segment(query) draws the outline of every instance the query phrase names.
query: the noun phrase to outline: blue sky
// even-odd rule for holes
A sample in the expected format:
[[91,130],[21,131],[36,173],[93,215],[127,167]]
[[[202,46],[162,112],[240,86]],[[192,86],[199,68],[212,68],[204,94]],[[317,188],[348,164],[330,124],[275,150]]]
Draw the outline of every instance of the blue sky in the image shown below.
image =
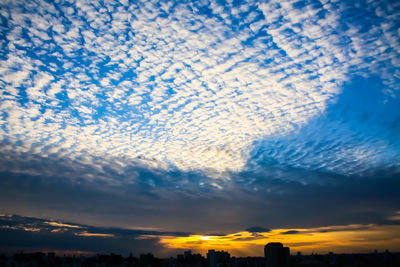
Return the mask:
[[[301,226],[316,224],[326,225],[335,216],[335,224],[383,222],[399,210],[400,133],[400,7],[396,1],[142,1],[0,1],[0,166],[2,189],[0,212],[44,218],[61,218],[82,223],[123,227],[144,226],[173,231],[174,226],[189,232],[245,229],[257,225],[272,227],[292,225],[291,215],[276,211],[277,207],[303,211],[297,218]],[[322,212],[320,218],[309,216],[299,206],[314,203],[318,198],[333,215],[324,217],[323,207],[309,206],[311,210]],[[196,224],[188,216],[191,206],[202,212]],[[339,205],[343,198],[351,204],[345,208]],[[296,195],[303,200],[297,203],[291,197]],[[319,189],[327,194],[320,197]]]

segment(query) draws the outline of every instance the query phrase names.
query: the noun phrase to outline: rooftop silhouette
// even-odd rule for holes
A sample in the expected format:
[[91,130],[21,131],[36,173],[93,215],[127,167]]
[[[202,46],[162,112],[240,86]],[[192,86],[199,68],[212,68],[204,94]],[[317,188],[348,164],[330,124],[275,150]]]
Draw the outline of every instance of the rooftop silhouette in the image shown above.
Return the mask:
[[200,254],[196,254],[189,250],[185,251],[177,256],[164,259],[157,258],[152,253],[142,254],[136,257],[131,254],[127,257],[113,253],[109,254],[99,254],[92,256],[58,256],[52,252],[44,253],[42,252],[30,253],[19,252],[11,256],[0,254],[0,267],[17,266],[71,266],[78,267],[83,266],[87,267],[96,266],[122,266],[145,267],[251,267],[346,267],[350,266],[381,267],[396,267],[400,266],[400,253],[392,253],[387,250],[383,252],[375,251],[371,253],[341,254],[330,253],[321,255],[316,254],[308,255],[303,255],[299,252],[295,255],[289,255],[290,247],[284,247],[282,243],[269,243],[265,246],[264,253],[264,257],[232,257],[227,251],[217,251],[213,249],[208,251],[206,258]]

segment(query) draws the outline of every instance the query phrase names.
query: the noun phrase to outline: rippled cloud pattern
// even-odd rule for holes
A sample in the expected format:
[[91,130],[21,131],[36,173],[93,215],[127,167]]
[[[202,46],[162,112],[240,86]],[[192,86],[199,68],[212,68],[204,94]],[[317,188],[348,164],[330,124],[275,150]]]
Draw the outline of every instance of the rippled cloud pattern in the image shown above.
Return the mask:
[[13,172],[57,176],[57,170],[26,167],[33,161],[36,167],[49,158],[67,166],[70,176],[136,182],[132,166],[163,171],[199,172],[212,178],[229,178],[244,171],[267,171],[270,166],[322,171],[342,175],[362,175],[376,169],[398,168],[400,156],[399,130],[400,50],[399,28],[400,24],[399,3],[384,1],[369,1],[353,3],[334,1],[226,1],[118,1],[90,2],[78,1],[1,1],[0,108],[1,169]]

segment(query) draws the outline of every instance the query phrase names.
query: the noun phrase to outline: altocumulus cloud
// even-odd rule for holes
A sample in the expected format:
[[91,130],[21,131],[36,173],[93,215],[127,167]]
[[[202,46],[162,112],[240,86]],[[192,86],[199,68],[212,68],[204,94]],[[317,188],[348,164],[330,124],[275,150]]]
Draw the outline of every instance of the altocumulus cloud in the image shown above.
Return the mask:
[[[71,160],[80,164],[90,164],[100,171],[108,165],[120,173],[128,166],[135,164],[165,169],[200,170],[215,176],[221,172],[242,170],[251,156],[254,142],[261,139],[286,134],[306,124],[312,118],[324,112],[327,106],[341,91],[341,85],[350,78],[349,73],[367,71],[381,76],[385,85],[386,94],[395,96],[399,78],[391,73],[398,64],[398,44],[395,8],[385,3],[369,4],[367,10],[341,3],[314,2],[308,5],[286,2],[244,3],[238,4],[201,1],[194,3],[167,1],[85,3],[81,1],[48,3],[44,1],[11,1],[2,3],[3,36],[1,65],[2,99],[1,103],[3,151],[18,160],[25,154]],[[359,16],[367,15],[374,19],[365,27],[342,18],[354,14]]]

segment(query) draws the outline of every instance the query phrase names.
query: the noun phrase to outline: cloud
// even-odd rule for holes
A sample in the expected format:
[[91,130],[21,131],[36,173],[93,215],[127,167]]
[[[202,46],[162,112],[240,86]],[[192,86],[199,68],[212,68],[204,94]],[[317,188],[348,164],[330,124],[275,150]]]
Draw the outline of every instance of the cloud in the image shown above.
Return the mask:
[[[378,170],[387,170],[398,167],[396,159],[398,153],[397,128],[398,113],[395,108],[399,103],[398,99],[387,99],[380,91],[382,84],[380,80],[357,77],[351,83],[345,86],[344,90],[338,100],[328,108],[324,114],[313,119],[306,125],[292,133],[275,138],[267,137],[262,141],[257,142],[250,158],[248,168],[251,169],[267,167],[271,165],[308,170],[318,170],[324,172],[330,172],[345,175],[353,175],[368,176]],[[353,101],[363,94],[363,101],[359,103]],[[313,179],[309,175],[308,183]],[[364,92],[365,88],[368,88],[368,92]],[[298,175],[292,177],[297,180]]]
[[[172,236],[187,236],[187,233],[177,233],[115,228],[108,228],[84,225],[65,223],[57,223],[43,219],[13,215],[2,215],[0,218],[0,234],[3,238],[0,242],[0,248],[8,252],[13,253],[17,250],[24,249],[25,251],[50,250],[58,250],[66,252],[71,251],[75,251],[105,253],[116,252],[126,254],[133,252],[137,255],[144,252],[153,251],[168,253],[174,253],[174,250],[163,248],[159,241],[161,237],[165,235]],[[151,238],[143,239],[142,236],[151,236]]]
[[[300,251],[307,254],[316,253],[327,253],[331,251],[346,253],[361,251],[370,251],[380,245],[387,246],[392,246],[392,250],[396,250],[398,246],[396,243],[398,234],[396,230],[400,226],[385,226],[369,225],[367,228],[359,225],[350,225],[346,226],[337,226],[327,227],[326,229],[332,228],[335,231],[320,232],[316,229],[311,228],[307,229],[290,230],[289,232],[297,232],[297,234],[285,234],[284,229],[274,229],[267,233],[261,233],[257,235],[247,232],[243,232],[228,234],[224,236],[215,236],[193,235],[186,237],[165,237],[160,241],[169,247],[192,248],[205,254],[208,249],[227,250],[235,256],[256,256],[260,257],[263,253],[265,244],[272,242],[280,242],[289,247],[293,253]],[[383,232],[387,234],[383,236],[378,234]],[[391,235],[392,231],[396,232],[395,236]]]
[[252,233],[256,233],[269,232],[270,230],[270,229],[258,226],[254,226],[256,227],[251,227],[245,230]]
[[281,233],[282,234],[297,234],[300,232],[296,230],[289,230]]
[[[139,158],[152,158],[156,160],[141,163],[166,169],[199,170],[216,177],[226,176],[227,171],[243,171],[251,155],[253,144],[267,136],[272,138],[291,133],[325,111],[330,102],[340,94],[342,85],[350,79],[349,72],[361,73],[367,67],[368,73],[382,76],[386,94],[396,95],[397,76],[392,74],[397,54],[383,52],[391,48],[395,51],[398,44],[393,34],[395,21],[382,19],[390,12],[385,3],[376,3],[370,8],[378,11],[368,16],[374,19],[368,31],[342,18],[341,14],[359,9],[346,3],[307,5],[303,7],[289,2],[245,3],[227,8],[218,2],[185,4],[177,2],[167,8],[155,1],[126,6],[121,3],[92,5],[79,1],[72,5],[49,3],[29,3],[29,8],[22,2],[15,1],[11,6],[4,6],[10,29],[3,34],[15,44],[6,48],[1,78],[7,84],[13,104],[10,108],[2,102],[0,109],[4,118],[1,136],[11,144],[11,151],[35,147],[31,153],[79,161],[83,158],[94,163],[97,157],[102,157],[105,165],[120,157],[122,169]],[[366,152],[362,145],[351,150],[352,157]],[[29,115],[39,114],[53,113],[43,121]],[[12,119],[12,114],[25,114],[17,119]],[[38,105],[36,112],[31,108],[33,103]]]
[[[133,176],[134,182],[109,184],[108,180],[91,174],[91,170],[76,169],[81,172],[81,178],[72,181],[69,176],[48,177],[37,175],[6,173],[2,172],[0,182],[0,209],[2,213],[35,214],[45,214],[50,218],[67,218],[71,221],[97,225],[100,220],[104,226],[116,226],[124,228],[147,227],[155,228],[170,232],[181,231],[207,234],[214,232],[233,232],[248,228],[249,225],[267,225],[271,228],[284,228],[293,229],[305,227],[319,227],[332,225],[365,224],[394,224],[387,219],[398,211],[399,197],[397,193],[399,182],[397,174],[378,173],[371,177],[331,176],[327,173],[307,172],[300,170],[266,169],[268,174],[246,172],[239,175],[234,175],[232,180],[219,183],[220,189],[211,185],[210,179],[195,173],[190,174],[177,172],[167,173],[161,170],[133,169],[131,173],[121,174],[121,180]],[[295,176],[299,179],[283,180],[280,176],[287,177]],[[316,182],[309,182],[309,176],[315,177]],[[112,170],[106,170],[117,177],[117,173]],[[319,179],[324,179],[324,183],[319,183]]]
[[86,231],[82,231],[84,232],[78,232],[73,234],[77,236],[92,237],[114,237],[114,235],[112,234],[96,233],[90,233]]
[[30,231],[29,229],[34,229],[37,231],[51,232],[54,230],[60,230],[64,232],[68,232],[78,236],[88,236],[109,237],[128,236],[132,237],[145,236],[158,236],[162,235],[177,236],[186,236],[190,233],[178,232],[165,232],[152,229],[127,229],[119,228],[101,227],[78,224],[74,224],[63,222],[57,222],[49,220],[32,217],[27,217],[16,215],[5,215],[0,215],[0,226],[3,228],[10,229],[8,228]]
[[81,228],[81,226],[69,224],[62,223],[51,221],[49,222],[45,222],[48,224],[52,226],[64,227],[71,228]]

